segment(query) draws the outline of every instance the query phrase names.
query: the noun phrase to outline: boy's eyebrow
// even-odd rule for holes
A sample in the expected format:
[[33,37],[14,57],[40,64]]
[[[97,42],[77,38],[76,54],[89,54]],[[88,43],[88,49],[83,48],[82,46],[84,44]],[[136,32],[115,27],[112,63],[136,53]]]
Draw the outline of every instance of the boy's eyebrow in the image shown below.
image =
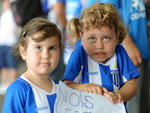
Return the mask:
[[[103,31],[103,35],[107,35],[112,36],[112,34],[110,33],[104,33]],[[96,33],[92,33],[89,35],[93,35],[96,36]],[[101,34],[101,33],[100,32],[100,34]]]
[[96,34],[95,33],[92,33],[88,35],[92,35],[96,36]]

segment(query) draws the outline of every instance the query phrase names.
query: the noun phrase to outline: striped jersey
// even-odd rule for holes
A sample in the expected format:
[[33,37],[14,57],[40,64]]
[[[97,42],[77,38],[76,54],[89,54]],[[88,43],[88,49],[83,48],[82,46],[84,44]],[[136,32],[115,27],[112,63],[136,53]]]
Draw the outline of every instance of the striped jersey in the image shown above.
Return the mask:
[[127,54],[125,50],[122,46],[123,45],[117,45],[116,49],[115,50],[115,55],[106,62],[105,64],[99,63],[96,62],[87,55],[83,47],[84,46],[80,46],[74,50],[68,62],[64,75],[63,80],[68,80],[73,81],[79,83],[94,83],[104,87],[108,90],[110,91],[117,92],[119,88],[121,88],[125,82],[133,78],[135,78],[139,76],[139,73]]
[[26,79],[24,75],[23,75],[16,80],[16,81],[11,84],[7,90],[3,108],[2,113],[53,113],[54,109],[55,100],[57,95],[56,96],[56,91],[58,86],[52,80],[53,85],[53,89],[51,93],[44,91],[46,90],[41,89],[33,84],[28,80]]

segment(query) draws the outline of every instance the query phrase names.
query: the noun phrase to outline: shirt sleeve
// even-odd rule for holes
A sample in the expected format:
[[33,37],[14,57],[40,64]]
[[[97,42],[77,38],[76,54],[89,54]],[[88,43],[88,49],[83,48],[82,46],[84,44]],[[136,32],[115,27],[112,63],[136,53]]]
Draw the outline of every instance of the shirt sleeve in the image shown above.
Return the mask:
[[137,69],[133,63],[132,62],[127,53],[123,47],[122,45],[118,45],[116,50],[118,63],[120,73],[123,79],[123,82],[125,82],[134,78],[140,77],[138,76],[140,75]]
[[26,94],[27,90],[26,89],[23,85],[19,80],[17,80],[9,86],[6,92],[5,98],[4,101],[3,110],[2,108],[2,113],[23,113],[25,104],[26,96],[27,98]]
[[81,46],[77,48],[76,48],[72,53],[69,59],[65,72],[62,80],[69,80],[73,81],[79,74],[81,70],[81,68],[85,59],[84,57],[86,57],[84,55],[85,51],[84,51],[82,46]]

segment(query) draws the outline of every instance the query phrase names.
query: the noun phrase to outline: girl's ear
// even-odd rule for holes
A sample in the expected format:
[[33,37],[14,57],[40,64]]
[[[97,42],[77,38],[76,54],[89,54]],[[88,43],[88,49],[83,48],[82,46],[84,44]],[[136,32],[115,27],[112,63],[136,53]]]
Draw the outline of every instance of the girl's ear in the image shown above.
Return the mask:
[[22,58],[24,61],[26,58],[26,52],[25,47],[21,46],[19,46],[19,51]]
[[80,34],[79,34],[82,40],[83,35],[84,34],[80,32]]

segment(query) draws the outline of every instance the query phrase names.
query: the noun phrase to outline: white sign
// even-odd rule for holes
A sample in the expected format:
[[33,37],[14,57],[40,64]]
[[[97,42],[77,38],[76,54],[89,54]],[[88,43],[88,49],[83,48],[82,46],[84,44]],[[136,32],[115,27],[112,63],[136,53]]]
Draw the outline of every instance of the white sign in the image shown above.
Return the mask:
[[70,88],[67,86],[62,82],[60,82],[59,85],[57,99],[55,105],[55,112],[53,113],[126,113],[126,111],[123,103],[112,104],[107,98],[101,95],[97,95],[97,94],[83,92]]

